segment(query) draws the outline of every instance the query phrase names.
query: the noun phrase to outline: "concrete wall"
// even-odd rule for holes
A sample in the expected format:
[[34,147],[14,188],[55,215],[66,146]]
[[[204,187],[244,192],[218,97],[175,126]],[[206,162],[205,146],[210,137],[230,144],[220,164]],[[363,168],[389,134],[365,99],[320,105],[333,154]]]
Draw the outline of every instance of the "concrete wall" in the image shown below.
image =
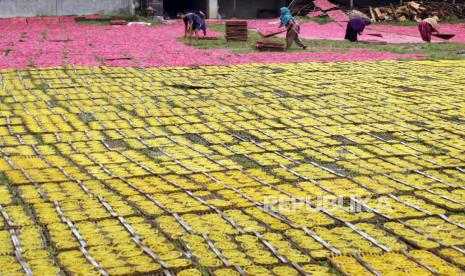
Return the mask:
[[[279,14],[279,8],[286,5],[287,0],[218,0],[219,14],[224,18],[232,18],[251,19],[259,17],[268,17],[268,18],[276,16]],[[235,11],[235,15],[234,12],[234,1],[236,6]],[[263,12],[267,10],[270,12]]]
[[209,2],[208,13],[208,17],[212,19],[214,19],[218,18],[218,0],[210,0]]
[[102,13],[108,14],[113,13],[127,13],[131,12],[132,0],[0,0],[0,17],[34,16],[74,15],[82,15]]
[[[131,13],[133,0],[0,0],[0,17],[36,16],[75,15],[100,14],[123,13]],[[279,8],[286,5],[287,0],[150,0],[148,1],[156,3],[157,15],[161,15],[163,8],[163,1],[167,9],[174,4],[175,7],[190,10],[201,10],[208,11],[208,18],[216,18],[218,12],[224,18],[241,18],[274,17],[271,15],[276,15]],[[259,13],[260,10],[269,10],[271,13]],[[234,1],[236,8],[234,13]],[[275,10],[276,14],[272,14]],[[172,12],[178,12],[177,10]]]
[[61,15],[79,14],[80,15],[84,14],[107,13],[130,13],[130,9],[132,0],[59,0],[59,7],[61,3]]
[[183,12],[191,12],[202,11],[208,15],[209,3],[211,2],[208,0],[164,0],[163,2],[163,6],[165,11],[171,18],[175,18],[178,13]]

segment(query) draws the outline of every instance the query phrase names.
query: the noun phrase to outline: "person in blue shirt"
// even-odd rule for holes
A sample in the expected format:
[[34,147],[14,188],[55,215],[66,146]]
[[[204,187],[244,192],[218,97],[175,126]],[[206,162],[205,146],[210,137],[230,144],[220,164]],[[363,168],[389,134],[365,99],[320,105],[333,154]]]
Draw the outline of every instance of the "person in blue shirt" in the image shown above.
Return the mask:
[[191,41],[194,35],[194,33],[196,38],[198,38],[199,34],[198,35],[199,30],[203,30],[204,31],[204,35],[206,35],[206,28],[205,19],[203,19],[198,15],[195,13],[188,13],[186,14],[181,14],[180,17],[183,21],[185,26],[185,32],[184,37],[189,38]]

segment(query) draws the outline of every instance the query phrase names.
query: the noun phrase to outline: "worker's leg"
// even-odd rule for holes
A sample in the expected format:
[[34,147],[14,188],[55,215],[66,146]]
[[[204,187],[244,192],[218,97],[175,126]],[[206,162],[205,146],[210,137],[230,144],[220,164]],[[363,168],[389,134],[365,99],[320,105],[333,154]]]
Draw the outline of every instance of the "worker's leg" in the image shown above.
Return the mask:
[[295,39],[297,35],[297,34],[292,28],[290,29],[289,29],[286,35],[286,40],[287,44],[286,49],[290,49],[292,45],[292,44]]
[[423,23],[424,22],[420,23],[418,27],[421,37],[423,41],[426,41],[425,33]]
[[306,47],[302,42],[299,37],[300,29],[300,27],[301,26],[297,25],[293,27],[293,31],[295,32],[295,36],[294,40],[299,47],[303,49],[306,49]]
[[190,45],[192,41],[192,30],[188,30],[187,32],[187,36],[188,42]]
[[420,35],[421,35],[423,41],[427,42],[431,42],[432,28],[430,24],[426,22],[421,22],[419,26]]
[[195,36],[194,43],[196,44],[199,38],[199,29],[197,29],[193,32],[195,32]]
[[358,33],[353,29],[349,26],[347,26],[345,38],[346,39],[352,42],[356,42],[358,39]]
[[298,34],[297,33],[294,40],[299,47],[303,49],[306,49],[306,46],[304,45],[300,39]]
[[203,32],[203,35],[206,36],[207,30],[207,26],[204,20],[201,27],[201,28]]

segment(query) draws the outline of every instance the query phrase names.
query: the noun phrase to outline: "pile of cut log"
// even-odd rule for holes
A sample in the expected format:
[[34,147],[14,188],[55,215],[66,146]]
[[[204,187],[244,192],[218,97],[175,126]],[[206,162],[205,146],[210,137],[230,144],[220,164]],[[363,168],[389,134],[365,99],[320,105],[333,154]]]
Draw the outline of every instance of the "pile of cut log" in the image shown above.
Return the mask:
[[226,36],[225,36],[227,41],[247,41],[248,39],[248,34],[247,21],[226,21]]
[[373,19],[377,21],[407,21],[407,20],[420,22],[423,19],[432,16],[437,16],[441,19],[448,18],[465,18],[465,4],[454,4],[443,2],[428,2],[424,5],[413,1],[410,2],[407,2],[403,5],[396,7],[392,4],[388,7],[372,8],[371,6],[368,11]]
[[299,15],[304,16],[308,14],[314,10],[315,9],[315,5],[313,1],[311,0],[294,0],[290,2],[289,8],[293,15]]
[[264,40],[260,40],[256,41],[256,49],[260,51],[284,51],[285,49],[286,48],[284,43],[276,41]]

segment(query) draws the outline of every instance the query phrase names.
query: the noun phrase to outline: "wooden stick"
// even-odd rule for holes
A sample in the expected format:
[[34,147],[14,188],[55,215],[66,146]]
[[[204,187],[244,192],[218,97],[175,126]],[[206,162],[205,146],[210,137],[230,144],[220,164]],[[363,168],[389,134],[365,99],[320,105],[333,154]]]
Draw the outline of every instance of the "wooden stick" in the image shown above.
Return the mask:
[[372,19],[372,20],[376,21],[377,19],[377,18],[374,13],[373,9],[370,5],[369,9]]
[[296,0],[294,0],[289,4],[288,8],[291,9],[291,5],[292,6],[295,4]]

